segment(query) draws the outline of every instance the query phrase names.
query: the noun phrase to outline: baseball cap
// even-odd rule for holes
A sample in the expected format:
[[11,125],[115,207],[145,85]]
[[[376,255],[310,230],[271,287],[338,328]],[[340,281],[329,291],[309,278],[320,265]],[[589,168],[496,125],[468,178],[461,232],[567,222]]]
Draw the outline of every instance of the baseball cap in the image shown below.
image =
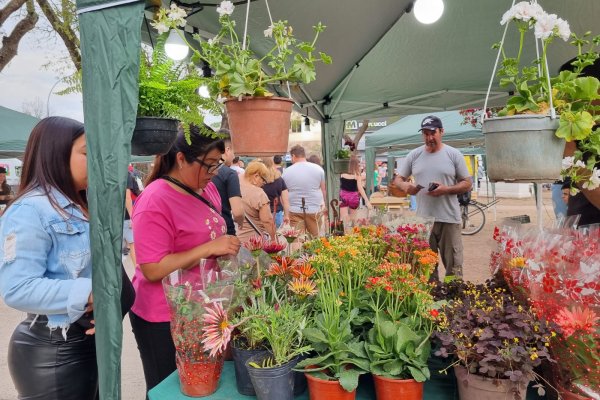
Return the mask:
[[424,129],[430,130],[434,130],[437,128],[443,129],[443,126],[441,121],[438,117],[431,115],[424,118],[421,123],[421,128],[418,130],[420,131]]

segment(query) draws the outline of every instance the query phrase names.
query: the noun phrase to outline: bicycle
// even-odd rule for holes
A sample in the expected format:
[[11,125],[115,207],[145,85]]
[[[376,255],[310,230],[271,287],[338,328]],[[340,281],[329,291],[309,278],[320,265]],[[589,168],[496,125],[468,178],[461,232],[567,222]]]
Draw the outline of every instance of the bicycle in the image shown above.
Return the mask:
[[460,205],[462,223],[461,227],[461,231],[462,235],[473,235],[481,231],[485,224],[486,219],[484,209],[476,202],[472,200],[466,205]]

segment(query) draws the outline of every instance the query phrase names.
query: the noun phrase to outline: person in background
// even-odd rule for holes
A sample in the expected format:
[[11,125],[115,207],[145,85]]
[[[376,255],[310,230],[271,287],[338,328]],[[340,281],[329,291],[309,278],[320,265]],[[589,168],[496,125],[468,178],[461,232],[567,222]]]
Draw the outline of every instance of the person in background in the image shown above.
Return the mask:
[[[429,240],[430,246],[433,251],[439,252],[446,271],[446,276],[462,277],[463,251],[460,210],[457,195],[471,190],[472,185],[470,175],[463,155],[456,149],[442,142],[444,132],[442,122],[438,117],[432,115],[424,118],[421,124],[421,130],[425,144],[411,151],[401,164],[394,184],[412,196],[417,196],[417,215],[424,217],[433,217],[435,220]],[[431,277],[439,280],[437,265]],[[417,183],[410,183],[409,178],[412,174]]]
[[372,209],[372,206],[367,196],[363,187],[363,182],[360,173],[360,164],[358,158],[354,156],[350,157],[349,172],[340,175],[340,217],[343,221],[348,216],[353,217],[360,205],[361,197],[368,209]]
[[244,207],[242,201],[240,187],[240,179],[237,173],[231,168],[235,155],[233,150],[229,133],[223,130],[218,131],[223,137],[225,151],[222,157],[224,164],[218,171],[217,175],[212,178],[212,181],[218,189],[221,198],[222,206],[222,215],[226,222],[227,226],[227,234],[232,235],[236,235],[236,230],[234,222],[243,227],[244,219]]
[[319,219],[320,213],[326,211],[324,200],[326,196],[325,176],[323,168],[306,160],[305,150],[301,145],[296,145],[291,148],[290,152],[293,164],[289,167],[285,169],[282,176],[288,189],[290,204],[290,224],[301,231],[305,231],[314,237],[319,236]]
[[375,165],[373,174],[373,178],[374,192],[378,192],[379,191],[380,181],[379,167],[376,163]]
[[[555,215],[556,220],[561,217],[566,217],[567,211],[567,201],[564,201],[564,181],[555,181],[552,185],[551,189],[553,208]],[[567,198],[569,194],[567,186]]]
[[[276,167],[272,158],[265,158],[263,161],[268,170],[267,177],[267,183],[262,188],[268,196],[270,203],[270,210],[275,216],[275,223],[277,229],[284,223],[289,223],[289,194],[284,181],[281,177],[281,173]],[[275,201],[277,201],[277,205],[275,207]]]
[[86,190],[88,185],[86,140],[83,123],[63,117],[48,117],[40,121],[33,129],[26,145],[20,186],[16,197],[3,214],[0,230],[0,294],[8,306],[27,313],[27,318],[16,327],[8,344],[8,368],[20,399],[71,400],[91,400],[96,398],[98,386],[95,343],[89,315],[93,310],[91,254]]
[[125,218],[123,226],[123,232],[124,250],[126,250],[130,257],[134,266],[136,265],[135,250],[131,218],[134,202],[141,192],[136,179],[133,166],[130,164],[128,169],[127,183],[125,197]]
[[274,156],[273,157],[273,161],[277,170],[282,174],[284,169],[283,164],[283,159],[281,155],[276,155]]
[[315,154],[313,154],[308,157],[307,161],[313,163],[317,165],[322,166],[321,158],[317,155]]
[[6,175],[7,171],[5,167],[0,167],[0,215],[8,203],[14,198],[12,190],[6,179]]
[[[251,237],[257,235],[263,236],[267,233],[272,240],[275,238],[275,227],[268,196],[262,188],[268,182],[268,170],[264,163],[259,160],[254,160],[248,164],[245,173],[241,179],[240,184],[245,215],[248,219],[242,228],[238,230],[238,237],[242,243],[248,242]],[[254,231],[255,226],[260,232]]]
[[179,269],[199,268],[199,260],[237,254],[240,246],[239,238],[226,234],[226,223],[220,214],[221,200],[216,187],[211,181],[223,164],[222,158],[225,148],[222,140],[201,135],[197,127],[191,126],[191,144],[187,143],[183,131],[179,133],[173,146],[168,153],[155,159],[153,170],[148,176],[145,189],[136,201],[132,216],[138,264],[132,281],[136,291],[136,299],[130,313],[131,324],[141,357],[147,390],[151,389],[176,370],[175,350],[170,331],[170,314],[161,281],[164,277]]
[[232,161],[232,163],[230,167],[233,170],[239,174],[237,175],[243,175],[244,173],[243,163],[238,156],[235,156]]

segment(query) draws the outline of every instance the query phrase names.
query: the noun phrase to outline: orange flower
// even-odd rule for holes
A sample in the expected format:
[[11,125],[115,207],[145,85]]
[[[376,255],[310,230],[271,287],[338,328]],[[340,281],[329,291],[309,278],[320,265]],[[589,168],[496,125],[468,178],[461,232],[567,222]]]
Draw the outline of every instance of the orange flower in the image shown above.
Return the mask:
[[291,272],[292,270],[290,266],[288,264],[288,258],[286,257],[282,257],[280,263],[272,263],[269,269],[266,274],[268,276],[284,276]]
[[317,292],[315,283],[311,280],[304,277],[295,278],[288,283],[288,289],[293,293],[297,295],[302,298],[313,295]]
[[306,263],[301,263],[303,264],[297,264],[292,270],[292,275],[297,278],[303,277],[308,278],[312,277],[316,272],[316,271],[310,264]]

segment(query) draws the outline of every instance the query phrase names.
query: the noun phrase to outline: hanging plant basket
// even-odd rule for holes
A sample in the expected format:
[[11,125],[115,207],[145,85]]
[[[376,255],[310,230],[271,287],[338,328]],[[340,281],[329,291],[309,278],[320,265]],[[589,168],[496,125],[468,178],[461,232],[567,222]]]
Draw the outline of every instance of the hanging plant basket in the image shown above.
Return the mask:
[[565,141],[554,136],[559,124],[558,119],[552,119],[548,116],[532,114],[504,117],[491,118],[484,120],[482,130],[485,135],[485,141],[488,175],[491,181],[522,182],[552,182],[559,178]]
[[332,163],[332,169],[334,174],[341,174],[348,173],[350,164],[350,159],[334,159]]
[[225,101],[233,148],[236,154],[248,156],[269,156],[285,154],[288,150],[289,133],[291,124],[290,120],[293,103],[292,99],[280,97],[244,97],[240,100],[236,98]]
[[169,151],[176,139],[178,130],[178,121],[173,119],[152,117],[138,117],[135,126],[131,143],[131,151],[132,155],[144,156],[159,155],[165,154]]

